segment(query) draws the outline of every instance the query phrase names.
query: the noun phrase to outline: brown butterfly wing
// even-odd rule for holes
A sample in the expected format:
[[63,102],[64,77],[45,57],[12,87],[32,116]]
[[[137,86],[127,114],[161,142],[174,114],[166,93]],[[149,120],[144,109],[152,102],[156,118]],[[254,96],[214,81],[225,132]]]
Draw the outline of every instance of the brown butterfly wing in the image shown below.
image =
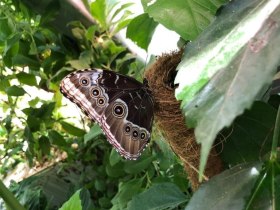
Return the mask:
[[97,121],[104,131],[109,141],[121,155],[128,159],[137,159],[149,141],[150,138],[153,118],[153,102],[152,97],[146,87],[135,79],[110,71],[95,69],[86,69],[88,70],[79,71],[72,73],[65,77],[62,81],[60,87],[62,93],[73,102],[77,104],[92,120]]
[[106,133],[111,144],[113,144],[120,154],[129,159],[137,159],[148,143],[150,139],[152,126],[153,116],[153,109],[151,108],[153,104],[148,95],[142,90],[131,92],[123,91],[114,102],[113,100],[106,109],[102,118],[102,125],[103,129]]

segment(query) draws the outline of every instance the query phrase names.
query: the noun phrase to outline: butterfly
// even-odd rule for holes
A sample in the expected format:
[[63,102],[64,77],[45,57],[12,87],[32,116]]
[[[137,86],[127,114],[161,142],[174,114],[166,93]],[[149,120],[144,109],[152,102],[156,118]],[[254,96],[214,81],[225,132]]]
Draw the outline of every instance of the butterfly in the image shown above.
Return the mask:
[[61,93],[81,108],[86,115],[93,121],[95,121],[100,125],[108,140],[119,153],[127,159],[136,160],[140,155],[150,141],[154,114],[154,100],[151,91],[149,90],[148,83],[145,79],[143,84],[139,82],[135,79],[109,70],[93,69],[84,69],[69,74],[61,81],[60,88]]

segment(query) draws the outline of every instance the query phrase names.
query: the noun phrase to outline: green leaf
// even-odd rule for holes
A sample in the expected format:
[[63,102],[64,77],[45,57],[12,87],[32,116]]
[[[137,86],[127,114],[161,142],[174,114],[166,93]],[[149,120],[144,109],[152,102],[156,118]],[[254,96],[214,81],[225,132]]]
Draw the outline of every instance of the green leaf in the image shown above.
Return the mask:
[[32,133],[28,126],[26,126],[24,130],[24,139],[28,144],[28,149],[26,151],[26,155],[28,159],[29,165],[31,166],[33,162],[34,154],[34,138]]
[[73,36],[77,39],[83,40],[85,36],[85,31],[79,27],[76,27],[71,29]]
[[29,127],[32,132],[39,131],[40,129],[41,119],[36,117],[32,115],[28,115],[27,121],[26,121]]
[[118,21],[114,29],[111,33],[113,35],[114,35],[120,31],[121,30],[127,27],[128,24],[130,23],[131,19],[125,19]]
[[106,165],[106,172],[109,177],[120,177],[124,175],[125,173],[123,169],[123,162],[118,162],[118,163],[112,166],[109,164]]
[[99,125],[95,124],[95,125],[91,127],[90,131],[84,135],[84,143],[86,144],[87,142],[92,140],[98,136],[103,133],[102,130]]
[[152,209],[156,210],[165,209],[173,209],[177,207],[179,205],[187,201],[186,195],[182,192],[180,190],[177,186],[172,183],[162,183],[160,184],[156,184],[152,185],[149,189],[133,197],[132,201],[128,204],[128,210],[133,210]]
[[4,41],[9,38],[10,34],[11,36],[15,30],[15,26],[13,24],[11,19],[9,18],[2,18],[1,16],[0,21],[0,41]]
[[30,48],[29,53],[31,55],[37,55],[38,53],[37,47],[35,42],[33,39],[30,44]]
[[100,179],[95,179],[94,182],[94,186],[96,190],[101,191],[101,192],[106,190],[106,182],[105,184],[104,180]]
[[91,50],[87,50],[85,51],[84,51],[80,54],[79,59],[80,61],[84,63],[85,68],[90,66],[91,63],[92,65],[93,59],[93,54],[92,56],[93,52]]
[[32,86],[37,86],[37,83],[36,78],[33,74],[29,74],[24,72],[21,72],[16,75],[19,81],[24,84]]
[[106,1],[104,0],[96,0],[90,4],[90,10],[92,15],[99,23],[103,29],[105,29],[107,28],[106,19]]
[[60,122],[64,130],[70,134],[78,137],[83,137],[85,135],[85,131],[70,124],[66,122],[62,122],[64,121]]
[[132,199],[134,195],[135,195],[140,192],[141,186],[143,181],[140,177],[140,179],[136,179],[132,180],[122,183],[119,184],[119,187],[118,192],[111,201],[113,205],[117,205],[119,209],[125,209],[125,208],[127,205],[128,201]]
[[36,60],[22,54],[19,54],[15,55],[12,59],[12,64],[16,66],[28,66],[32,69],[35,70],[39,70],[40,66],[39,62]]
[[28,102],[29,106],[33,108],[35,108],[38,103],[40,100],[40,98],[39,97],[35,97],[35,98],[29,101]]
[[123,170],[127,173],[132,174],[136,174],[148,168],[151,164],[154,158],[153,156],[148,156],[144,158],[142,158],[145,156],[141,156],[143,157],[139,159],[135,161],[126,161]]
[[171,148],[169,143],[165,140],[161,138],[159,138],[155,141],[161,151],[160,153],[157,153],[157,157],[159,160],[159,164],[161,169],[165,171],[166,170],[173,164],[176,162],[176,156],[172,149]]
[[0,74],[0,91],[5,91],[9,86],[10,88],[10,84],[9,79],[4,76],[1,76]]
[[245,202],[250,194],[257,180],[261,167],[261,163],[249,163],[251,164],[246,163],[232,168],[227,170],[220,174],[214,177],[208,182],[202,185],[198,190],[192,197],[185,210],[196,210],[209,209],[207,210],[225,209],[229,210],[244,209]]
[[5,90],[7,94],[7,95],[12,96],[22,96],[27,92],[22,88],[14,85],[12,86],[5,89],[7,90]]
[[112,149],[109,157],[109,161],[111,166],[113,166],[122,160],[122,158],[120,154],[114,149]]
[[[245,113],[240,116],[236,118],[231,127],[224,129],[221,133],[221,145],[216,149],[221,151],[220,155],[223,161],[232,166],[238,164],[246,162],[258,161],[260,157],[262,157],[269,153],[270,149],[271,149],[273,129],[275,121],[276,114],[276,110],[272,107],[265,103],[257,101],[255,102],[250,110],[245,111]],[[223,140],[226,138],[226,141]]]
[[167,28],[176,32],[182,37],[186,40],[194,40],[198,36],[200,32],[206,28],[213,19],[215,14],[217,10],[222,4],[226,2],[225,0],[218,0],[213,2],[213,0],[191,0],[187,1],[183,0],[175,0],[171,1],[163,0],[158,0],[151,3],[150,0],[141,0],[142,4],[146,13],[156,21],[160,23]]
[[158,23],[153,20],[153,18],[150,18],[148,14],[147,13],[143,13],[145,14],[142,14],[133,19],[129,24],[127,28],[126,36],[133,41],[140,47],[146,50],[147,50],[151,40],[156,27],[157,27]]
[[86,34],[85,35],[88,40],[92,41],[94,37],[97,30],[97,26],[95,25],[90,26],[88,29],[87,27]]
[[32,115],[38,118],[43,119],[50,119],[52,115],[52,113],[55,107],[55,102],[50,102],[52,103],[48,103],[42,104],[40,108],[34,108],[30,107],[22,110],[26,115]]
[[72,68],[73,67],[75,69],[84,69],[89,67],[88,63],[84,63],[84,62],[78,59],[76,60],[71,60],[67,61],[67,64],[70,64]]
[[65,202],[61,208],[58,209],[61,210],[83,210],[83,209],[80,197],[80,191],[82,190],[77,190],[79,191],[76,191],[74,195],[72,195],[70,199],[66,202]]
[[[124,10],[126,9],[134,4],[135,3],[125,3],[127,4],[123,4],[117,9],[115,11],[112,15],[110,19],[110,22],[112,22],[114,18],[122,12],[124,12],[122,11],[126,12],[130,10]],[[117,4],[115,5],[114,6],[114,7],[118,5]],[[112,10],[113,10],[113,8],[109,8]],[[120,20],[122,19],[124,18],[120,18]],[[118,1],[117,3],[119,3]]]
[[91,199],[91,195],[89,191],[87,189],[83,188],[80,192],[80,197],[82,204],[82,209],[85,210],[90,210],[94,209],[94,207],[93,203]]
[[65,140],[63,136],[56,131],[54,130],[50,130],[48,133],[48,137],[49,137],[53,145],[54,144],[60,146],[65,146],[67,145]]
[[[223,9],[223,13],[209,26],[209,30],[202,34],[199,40],[190,44],[186,49],[184,57],[178,67],[178,73],[174,82],[179,85],[175,92],[177,99],[183,100],[181,105],[189,127],[195,127],[195,135],[198,143],[202,143],[200,170],[201,173],[204,169],[207,158],[213,142],[216,136],[221,129],[230,125],[235,117],[243,113],[245,109],[250,107],[254,99],[265,85],[271,82],[279,61],[280,48],[276,47],[274,44],[280,42],[279,28],[274,25],[275,21],[280,24],[279,11],[274,11],[279,4],[274,1],[238,1],[230,4]],[[269,12],[265,12],[267,8],[270,8]],[[254,28],[249,32],[248,28]]]
[[4,125],[7,131],[7,133],[10,133],[12,129],[12,117],[13,116],[9,115],[3,120],[4,124]]
[[16,55],[18,54],[19,48],[19,41],[21,37],[22,36],[18,33],[16,33],[10,38],[6,41],[6,43],[3,54],[3,60],[6,66],[7,65],[8,67],[12,67],[12,58]]
[[49,139],[45,136],[41,136],[39,139],[39,145],[41,152],[42,150],[42,155],[49,155],[50,153],[50,145],[51,147]]

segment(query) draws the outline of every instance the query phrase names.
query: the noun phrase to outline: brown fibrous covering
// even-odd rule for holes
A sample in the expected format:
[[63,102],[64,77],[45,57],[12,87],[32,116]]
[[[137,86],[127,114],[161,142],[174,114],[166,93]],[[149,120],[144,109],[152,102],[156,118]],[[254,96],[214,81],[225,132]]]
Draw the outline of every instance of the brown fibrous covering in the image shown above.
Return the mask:
[[[180,108],[180,101],[175,100],[174,90],[175,92],[174,79],[177,73],[176,69],[181,59],[183,52],[181,51],[177,51],[169,54],[164,54],[158,58],[154,64],[145,72],[145,77],[148,81],[150,89],[153,94],[155,102],[155,121],[156,125],[170,145],[174,152],[179,156],[183,163],[193,190],[195,190],[199,187],[200,183],[198,179],[198,171],[200,160],[200,151],[201,147],[197,143],[195,139],[194,130],[186,127],[185,121]],[[204,174],[204,181],[221,172],[223,169],[221,160],[213,147],[210,153]]]

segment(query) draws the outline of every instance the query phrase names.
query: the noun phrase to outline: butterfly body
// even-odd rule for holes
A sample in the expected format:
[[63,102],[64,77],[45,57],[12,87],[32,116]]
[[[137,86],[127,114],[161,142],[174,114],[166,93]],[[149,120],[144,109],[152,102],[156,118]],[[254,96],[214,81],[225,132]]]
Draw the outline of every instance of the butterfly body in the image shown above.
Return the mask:
[[98,69],[84,69],[86,70],[73,72],[65,77],[61,82],[60,89],[63,94],[73,102],[79,106],[90,119],[97,122],[103,130],[108,140],[122,156],[128,159],[137,159],[146,146],[150,139],[153,119],[153,98],[149,89],[148,88],[147,83],[142,84],[133,78],[110,71]]

